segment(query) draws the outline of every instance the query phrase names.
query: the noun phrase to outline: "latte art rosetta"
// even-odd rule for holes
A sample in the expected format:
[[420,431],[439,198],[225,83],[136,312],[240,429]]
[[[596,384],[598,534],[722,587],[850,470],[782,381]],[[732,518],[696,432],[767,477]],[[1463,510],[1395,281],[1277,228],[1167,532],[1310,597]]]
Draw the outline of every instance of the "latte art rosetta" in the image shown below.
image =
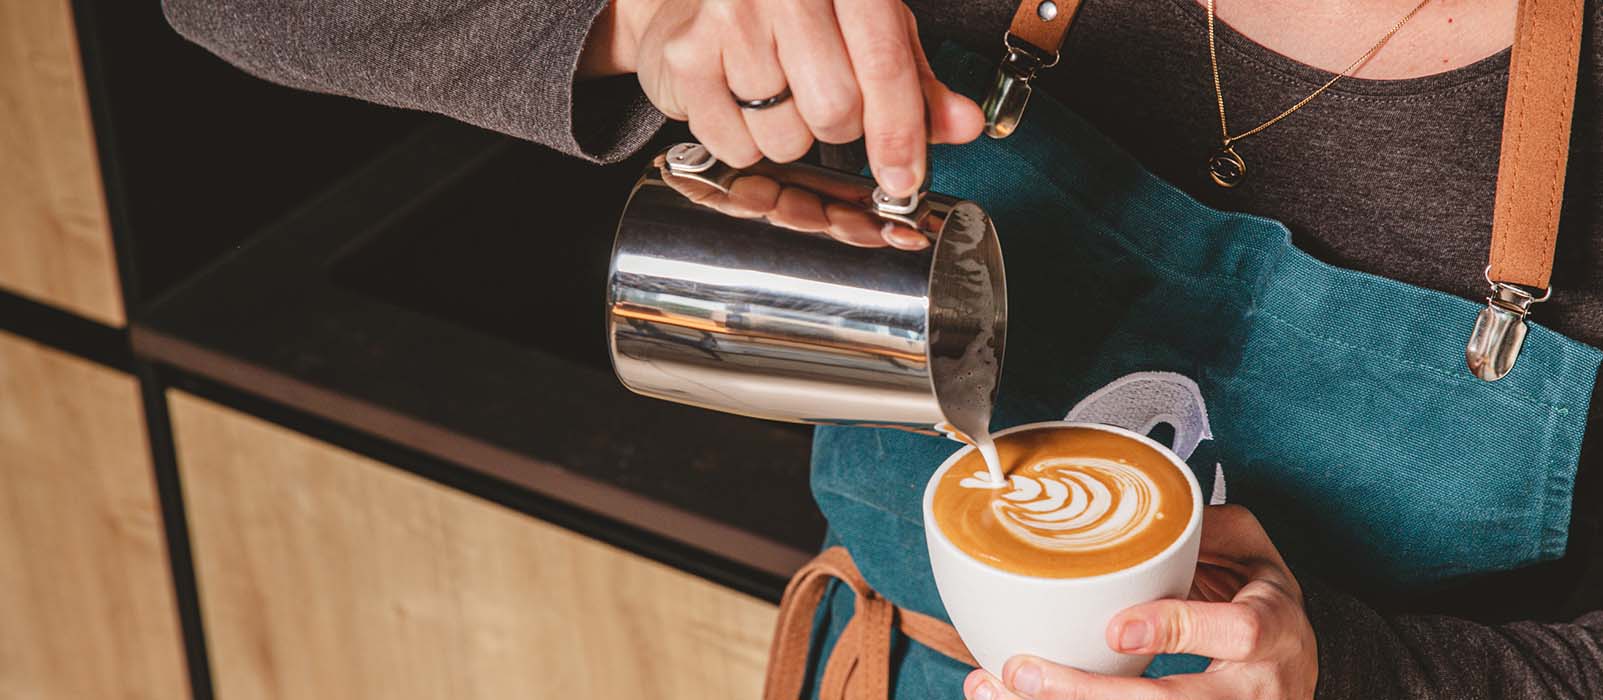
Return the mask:
[[[1141,533],[1162,517],[1159,489],[1149,474],[1137,467],[1109,459],[1081,457],[1050,459],[1015,470],[1010,479],[1011,490],[992,499],[991,508],[998,522],[1012,535],[1039,548],[1056,551],[1084,551],[1118,546]],[[966,488],[994,489],[986,472],[980,470],[959,483]]]
[[1182,536],[1197,514],[1197,498],[1182,465],[1159,449],[1117,432],[1086,427],[1049,425],[1005,432],[995,440],[1006,478],[993,483],[983,459],[974,448],[959,453],[931,488],[929,513],[935,527],[957,548],[985,564],[1013,573],[1054,578],[1095,576],[1128,568],[1158,555]]

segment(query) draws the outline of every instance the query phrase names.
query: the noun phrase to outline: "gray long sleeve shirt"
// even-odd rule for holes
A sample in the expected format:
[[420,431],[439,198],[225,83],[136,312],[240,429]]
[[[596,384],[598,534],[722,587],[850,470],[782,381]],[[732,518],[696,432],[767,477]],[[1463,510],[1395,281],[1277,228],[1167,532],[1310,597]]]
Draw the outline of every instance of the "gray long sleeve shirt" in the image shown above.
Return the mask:
[[[1074,108],[1161,176],[1212,206],[1264,215],[1288,223],[1300,246],[1327,261],[1471,298],[1484,294],[1481,270],[1485,260],[1508,62],[1507,52],[1447,73],[1400,81],[1346,80],[1286,121],[1237,147],[1256,170],[1243,186],[1225,191],[1208,185],[1198,164],[1217,144],[1202,13],[1192,0],[1086,0],[1064,50],[1063,65],[1043,75],[1043,87]],[[664,122],[629,76],[581,83],[574,78],[582,45],[605,0],[163,0],[168,19],[180,33],[254,75],[294,87],[436,112],[598,162],[616,161],[641,147]],[[1588,444],[1582,458],[1569,553],[1564,560],[1474,582],[1415,601],[1384,601],[1387,613],[1308,578],[1307,610],[1319,640],[1320,700],[1387,698],[1603,698],[1603,542],[1596,523],[1603,512],[1603,400],[1595,399]],[[1603,346],[1603,51],[1603,6],[1589,1],[1567,197],[1554,283],[1563,292],[1539,311],[1544,324],[1584,342]],[[1220,63],[1233,122],[1256,124],[1306,95],[1329,75],[1288,59],[1221,27]],[[1010,0],[909,0],[927,33],[994,53],[1012,10]]]
[[579,56],[592,23],[607,0],[563,0],[559,2],[470,2],[443,0],[345,0],[293,2],[274,0],[163,1],[168,19],[179,32],[247,72],[290,87],[347,96],[391,106],[429,111],[546,145],[556,150],[600,162],[618,161],[641,147],[664,122],[630,76],[575,84]]

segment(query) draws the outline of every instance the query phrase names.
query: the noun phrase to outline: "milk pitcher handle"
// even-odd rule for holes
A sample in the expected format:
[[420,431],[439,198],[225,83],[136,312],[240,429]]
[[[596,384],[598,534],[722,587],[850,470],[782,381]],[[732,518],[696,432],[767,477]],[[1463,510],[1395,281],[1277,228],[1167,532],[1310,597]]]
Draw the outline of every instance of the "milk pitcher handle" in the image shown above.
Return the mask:
[[[729,194],[733,182],[743,171],[722,164],[702,143],[686,142],[670,147],[665,153],[666,165],[670,173],[701,182],[725,194]],[[896,197],[885,192],[876,185],[868,198],[874,212],[885,218],[913,226],[917,226],[912,220],[929,188],[932,169],[926,156],[925,177],[917,191],[908,196]]]

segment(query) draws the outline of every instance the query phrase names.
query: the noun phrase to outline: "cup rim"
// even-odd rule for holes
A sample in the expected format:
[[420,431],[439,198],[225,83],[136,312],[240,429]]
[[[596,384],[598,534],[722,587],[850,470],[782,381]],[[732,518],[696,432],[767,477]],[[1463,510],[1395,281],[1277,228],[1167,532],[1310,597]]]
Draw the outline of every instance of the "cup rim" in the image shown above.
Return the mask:
[[1008,571],[979,560],[952,542],[936,523],[931,507],[935,490],[941,479],[958,460],[977,449],[973,444],[967,444],[950,455],[935,471],[927,482],[922,502],[922,511],[926,531],[930,538],[968,562],[1000,575],[1026,581],[1053,582],[1062,585],[1091,584],[1117,578],[1137,575],[1159,566],[1188,542],[1201,527],[1204,504],[1199,483],[1189,465],[1168,447],[1145,435],[1121,427],[1099,423],[1056,420],[1029,423],[1014,426],[992,433],[993,438],[1033,429],[1056,428],[1083,428],[1108,432],[1132,439],[1156,450],[1181,472],[1191,490],[1193,506],[1188,526],[1163,550],[1129,567],[1091,576],[1069,577],[1039,576]]

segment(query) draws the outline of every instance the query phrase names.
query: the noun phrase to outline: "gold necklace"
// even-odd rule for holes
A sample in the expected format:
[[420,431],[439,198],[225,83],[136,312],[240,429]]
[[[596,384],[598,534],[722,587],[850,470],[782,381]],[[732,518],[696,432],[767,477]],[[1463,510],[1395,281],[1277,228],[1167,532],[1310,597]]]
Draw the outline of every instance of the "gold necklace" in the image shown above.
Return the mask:
[[1385,45],[1400,28],[1416,15],[1431,0],[1423,0],[1401,19],[1378,41],[1343,70],[1306,97],[1274,117],[1249,130],[1234,136],[1230,135],[1227,126],[1215,42],[1215,0],[1207,0],[1208,45],[1220,124],[1221,146],[1207,161],[1207,170],[1214,183],[1225,188],[1235,187],[1245,178],[1247,164],[1233,148],[1234,143],[1263,131],[1304,106],[1351,72]]

